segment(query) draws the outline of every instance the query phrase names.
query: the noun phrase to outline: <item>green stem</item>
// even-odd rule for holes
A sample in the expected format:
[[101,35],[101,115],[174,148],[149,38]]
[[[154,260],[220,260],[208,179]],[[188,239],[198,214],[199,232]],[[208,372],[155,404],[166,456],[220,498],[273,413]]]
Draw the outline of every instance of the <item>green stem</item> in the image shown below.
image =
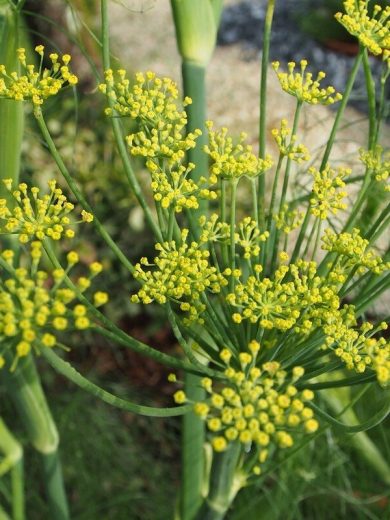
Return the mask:
[[[193,520],[200,506],[203,486],[204,464],[204,458],[203,445],[205,432],[204,431],[204,422],[196,415],[192,411],[183,417],[182,424],[182,476],[180,496],[180,500],[181,520]],[[187,398],[195,402],[204,400],[205,396],[205,392],[200,384],[201,378],[187,372],[184,377],[185,391]]]
[[364,73],[365,74],[366,88],[368,102],[369,116],[369,128],[368,149],[371,150],[373,149],[376,143],[376,129],[377,125],[376,116],[376,102],[375,83],[373,79],[370,67],[367,49],[364,49],[362,60]]
[[[237,180],[233,180],[231,183],[230,213],[230,266],[233,272],[235,268],[236,262],[235,241],[235,235],[236,213],[236,198],[237,184]],[[230,276],[229,287],[230,292],[234,292],[234,283],[235,279],[234,276]]]
[[195,520],[222,520],[225,516],[238,492],[245,484],[245,478],[238,473],[237,467],[241,452],[241,447],[240,443],[236,442],[229,446],[225,452],[219,453],[214,452],[212,465],[211,469],[209,493],[197,515]]
[[[264,159],[265,156],[266,140],[266,119],[267,97],[267,79],[271,33],[275,4],[275,0],[268,0],[263,35],[263,46],[261,62],[260,95],[260,106],[259,129],[259,156]],[[263,175],[259,177],[258,192],[258,209],[257,213],[264,218],[265,183],[265,177]]]
[[[188,363],[172,356],[163,353],[139,341],[125,333],[103,314],[90,302],[73,282],[66,275],[64,281],[75,293],[80,302],[87,306],[92,315],[109,330],[106,330],[100,327],[94,327],[94,330],[100,334],[150,358],[154,359],[164,365],[176,368],[193,369],[194,367]],[[63,269],[55,255],[48,241],[45,241],[44,247],[49,259],[56,268]]]
[[[56,456],[59,442],[59,437],[55,423],[51,415],[34,361],[31,355],[19,361],[16,372],[12,373],[5,371],[4,378],[8,394],[14,404],[26,430],[30,441],[43,458],[44,466],[48,457]],[[48,497],[51,515],[52,519],[65,520],[69,518],[68,508],[62,478],[58,470],[56,476],[56,484],[54,488],[50,479],[45,480],[46,490]],[[62,516],[57,516],[58,511],[62,511]]]
[[[207,154],[203,152],[203,148],[207,143],[207,139],[205,123],[206,117],[206,86],[205,79],[206,67],[200,65],[190,61],[183,59],[182,66],[182,75],[184,96],[189,96],[192,100],[192,104],[186,106],[186,111],[188,119],[187,128],[187,132],[192,132],[196,129],[202,130],[202,135],[197,139],[195,148],[188,150],[188,161],[194,163],[195,167],[191,174],[192,179],[198,183],[200,177],[205,175],[208,170],[208,158]],[[195,212],[195,217],[207,213],[208,208],[208,204],[206,200],[199,200],[199,207]]]
[[20,458],[13,467],[11,471],[12,493],[12,512],[13,520],[25,520],[25,506],[24,483],[24,477],[23,458]]
[[60,458],[57,450],[47,454],[43,454],[42,458],[43,460],[43,464],[49,510],[52,518],[56,520],[69,520],[70,518],[68,506],[64,486]]
[[[61,173],[67,182],[70,189],[83,209],[92,214],[94,214],[94,211],[85,199],[76,183],[70,174],[57,150],[43,117],[41,113],[36,114],[36,118],[39,127],[50,151]],[[134,272],[134,266],[127,258],[113,240],[97,217],[94,215],[93,224],[106,243],[125,267],[132,273]]]
[[329,158],[334,142],[337,131],[342,117],[351,93],[352,89],[362,58],[364,47],[361,47],[359,53],[356,58],[353,67],[349,76],[345,90],[336,115],[330,135],[328,139],[327,143],[319,170],[322,171],[326,166],[328,162]]
[[[12,514],[14,520],[25,520],[25,514],[24,482],[23,467],[23,449],[21,445],[10,431],[1,417],[0,420],[0,450],[4,456],[1,461],[0,466],[0,478],[9,471],[11,472],[12,500]],[[1,514],[5,515],[6,513],[0,509],[0,519],[2,518]],[[9,518],[8,516],[4,518]]]
[[116,396],[96,385],[83,376],[69,363],[60,358],[54,351],[47,349],[43,349],[42,354],[49,363],[55,370],[81,388],[91,394],[114,407],[144,416],[159,417],[169,417],[182,415],[188,412],[193,407],[190,405],[168,408],[159,408],[140,405]]
[[[129,184],[134,194],[144,213],[147,222],[150,228],[153,232],[158,242],[162,242],[161,232],[154,219],[147,203],[145,199],[140,185],[136,177],[130,161],[126,146],[123,137],[120,119],[116,117],[111,117],[112,126],[116,143]],[[103,66],[105,70],[110,69],[109,23],[108,17],[107,0],[101,0],[102,39],[102,52]],[[107,98],[109,106],[113,111],[114,108],[114,101],[108,94]]]

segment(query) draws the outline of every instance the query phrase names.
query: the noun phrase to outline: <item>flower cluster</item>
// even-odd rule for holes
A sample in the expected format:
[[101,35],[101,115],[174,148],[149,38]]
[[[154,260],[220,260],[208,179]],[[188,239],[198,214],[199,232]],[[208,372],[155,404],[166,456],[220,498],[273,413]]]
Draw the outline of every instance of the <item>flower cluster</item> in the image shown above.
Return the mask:
[[209,144],[204,147],[205,152],[209,155],[212,161],[210,168],[210,182],[215,183],[220,176],[223,179],[238,179],[244,176],[253,178],[263,173],[267,170],[272,167],[273,162],[270,156],[267,156],[263,159],[257,157],[252,151],[252,146],[244,144],[246,138],[246,134],[242,133],[237,144],[234,144],[233,139],[229,136],[227,128],[223,128],[219,131],[214,131],[212,122],[207,120],[206,125],[208,129],[209,139]]
[[358,38],[362,45],[375,55],[379,55],[390,48],[390,6],[383,8],[379,5],[375,5],[373,9],[373,14],[371,18],[368,12],[368,0],[345,0],[344,5],[345,13],[338,12],[335,16],[338,21],[344,26],[349,33]]
[[[247,451],[256,449],[258,462],[264,463],[268,456],[269,449],[291,447],[294,443],[294,436],[300,433],[314,433],[319,427],[311,408],[305,404],[315,398],[311,390],[298,390],[294,384],[304,373],[303,367],[295,367],[288,374],[277,361],[264,362],[260,367],[256,366],[256,358],[261,346],[254,340],[249,345],[250,352],[239,353],[238,368],[233,368],[231,361],[231,352],[224,348],[219,355],[226,366],[224,373],[226,379],[220,383],[213,383],[211,379],[205,377],[201,383],[208,393],[208,397],[205,401],[194,403],[194,412],[204,420],[211,435],[211,443],[215,451],[224,451],[230,443],[237,441],[244,445]],[[260,472],[258,467],[255,472]]]
[[[200,301],[202,293],[208,290],[214,293],[219,293],[222,287],[228,284],[224,276],[218,273],[216,268],[209,265],[209,251],[200,249],[199,244],[195,242],[187,243],[188,230],[183,229],[181,234],[182,244],[178,247],[174,241],[156,244],[155,248],[160,253],[154,260],[154,264],[150,264],[146,258],[142,258],[140,263],[136,264],[134,277],[141,282],[142,286],[138,293],[130,298],[132,302],[148,304],[154,301],[160,304],[164,304],[169,300],[180,305],[180,309],[188,314],[188,320],[202,322],[201,314],[205,307]],[[143,270],[142,265],[150,267],[156,266],[157,270]]]
[[211,242],[209,243],[218,242],[225,242],[229,240],[230,236],[230,227],[228,223],[224,222],[220,222],[218,215],[214,213],[208,218],[203,215],[199,218],[199,224],[201,228],[201,233],[199,239],[201,243]]
[[[189,162],[188,166],[180,165],[173,167],[167,167],[164,171],[155,161],[147,160],[147,166],[152,176],[151,188],[154,194],[154,199],[160,203],[163,208],[167,209],[172,206],[176,212],[180,212],[184,209],[197,209],[199,205],[198,199],[214,200],[218,195],[207,188],[201,188],[189,176],[195,165]],[[207,180],[203,176],[199,181],[199,185],[207,185]]]
[[296,209],[289,209],[288,204],[284,204],[282,208],[278,213],[273,215],[273,219],[275,222],[276,228],[283,231],[283,233],[288,234],[295,229],[301,226],[304,218],[304,212],[300,210]]
[[324,169],[320,171],[313,167],[309,168],[309,173],[313,176],[314,180],[310,202],[310,210],[313,215],[323,220],[327,219],[329,212],[336,214],[340,210],[344,210],[347,206],[342,200],[347,196],[347,192],[343,189],[345,185],[344,179],[351,173],[351,169],[341,168],[334,170],[327,164]]
[[235,235],[235,240],[237,244],[241,246],[244,250],[243,258],[248,259],[258,256],[260,252],[260,243],[264,242],[268,239],[269,235],[268,231],[261,233],[258,227],[256,222],[249,217],[246,217],[237,225],[238,231]]
[[[119,70],[117,80],[112,70],[107,70],[105,74],[105,84],[100,85],[100,90],[108,95],[111,100],[114,111],[123,116],[128,116],[137,122],[140,128],[139,132],[130,135],[126,138],[132,154],[152,158],[168,158],[171,164],[182,160],[187,150],[195,147],[197,138],[202,134],[200,130],[186,134],[185,129],[187,122],[186,112],[178,106],[178,87],[170,78],[158,78],[153,72],[139,73],[135,74],[135,83],[131,87],[124,70]],[[186,98],[183,103],[184,106],[192,103],[191,98]],[[105,112],[110,116],[113,110],[109,108]]]
[[278,147],[281,156],[285,156],[299,164],[309,160],[310,156],[308,150],[305,145],[301,144],[295,144],[297,139],[297,135],[292,135],[292,130],[287,127],[288,123],[286,119],[282,119],[280,127],[280,130],[276,129],[272,129],[272,134]]
[[367,151],[363,149],[360,150],[360,159],[364,165],[368,168],[371,174],[375,180],[384,184],[384,190],[390,193],[390,185],[388,181],[390,178],[390,153],[383,154],[383,149],[380,145],[376,145],[374,149]]
[[39,68],[37,71],[34,65],[26,63],[26,58],[25,49],[21,48],[17,50],[17,57],[24,74],[20,75],[16,72],[8,72],[4,65],[0,65],[0,97],[20,101],[31,100],[35,108],[39,108],[47,98],[56,95],[65,84],[74,85],[78,83],[78,78],[70,72],[68,65],[72,57],[68,54],[64,54],[61,58],[55,53],[50,54],[49,58],[52,64],[50,69],[43,68],[42,65],[44,54],[44,47],[40,45],[35,48],[35,50],[41,58]]
[[[81,330],[86,329],[91,325],[85,305],[77,304],[75,291],[66,287],[65,278],[70,269],[78,262],[78,255],[73,251],[67,254],[68,264],[66,271],[57,268],[50,273],[38,269],[42,251],[42,243],[34,240],[31,244],[31,270],[17,265],[12,249],[1,252],[0,265],[3,272],[0,294],[0,336],[2,340],[3,349],[15,348],[15,357],[11,369],[14,369],[19,358],[26,356],[32,351],[39,353],[40,349],[47,347],[54,347],[57,343],[57,334],[72,327]],[[89,266],[89,277],[80,277],[75,284],[82,293],[91,285],[91,279],[101,271],[102,267],[97,261]],[[106,293],[98,292],[94,295],[95,304],[100,305],[106,303],[108,297]],[[1,355],[0,364],[4,365],[4,359]]]
[[317,274],[316,263],[299,260],[294,264],[280,266],[275,272],[273,279],[259,277],[263,267],[255,265],[255,275],[249,276],[245,282],[237,281],[234,291],[226,297],[229,304],[241,310],[233,314],[231,319],[238,324],[247,319],[252,323],[258,323],[263,329],[274,329],[285,331],[292,329],[302,334],[308,334],[317,323],[322,312],[339,308],[339,299],[334,289],[329,285],[324,286],[321,279]]
[[[26,243],[33,239],[42,240],[46,237],[59,241],[62,237],[72,238],[75,233],[69,226],[71,222],[68,216],[75,206],[68,201],[62,191],[56,184],[56,180],[50,180],[48,184],[50,192],[42,197],[39,196],[40,189],[34,186],[29,190],[25,183],[20,183],[17,190],[13,190],[11,178],[3,181],[10,195],[14,205],[5,199],[0,199],[0,233],[7,233],[18,234],[20,243]],[[81,214],[83,221],[90,222],[94,219],[91,214],[83,210]]]
[[353,316],[348,317],[347,313],[341,312],[338,317],[328,324],[324,325],[323,329],[326,335],[326,345],[332,349],[335,355],[341,359],[349,370],[354,370],[359,373],[364,373],[367,367],[371,368],[375,371],[378,381],[382,386],[386,386],[390,380],[390,345],[383,337],[379,338],[371,337],[379,330],[387,330],[387,323],[381,323],[376,329],[370,322],[365,322],[358,328],[350,325],[354,325],[353,307],[347,311]]
[[335,252],[342,256],[342,260],[344,268],[349,269],[357,268],[357,272],[361,274],[370,271],[376,274],[380,274],[390,268],[390,262],[384,262],[381,257],[373,252],[368,250],[369,246],[369,241],[361,237],[359,228],[353,228],[352,233],[344,232],[338,234],[327,228],[322,238],[322,249],[332,252]]
[[326,76],[325,72],[320,72],[314,81],[311,73],[305,72],[308,64],[306,60],[301,60],[300,64],[301,68],[301,72],[294,72],[296,66],[295,62],[288,63],[288,72],[278,72],[280,65],[277,61],[272,64],[282,88],[286,92],[297,98],[298,101],[310,104],[315,104],[330,105],[342,99],[341,93],[336,93],[334,87],[330,86],[326,88],[320,88],[320,83]]

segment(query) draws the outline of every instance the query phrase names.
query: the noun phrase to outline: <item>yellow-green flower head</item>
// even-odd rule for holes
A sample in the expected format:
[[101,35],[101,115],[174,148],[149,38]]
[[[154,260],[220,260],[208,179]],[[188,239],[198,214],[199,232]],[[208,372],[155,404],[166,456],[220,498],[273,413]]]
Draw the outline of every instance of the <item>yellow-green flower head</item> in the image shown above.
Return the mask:
[[317,323],[322,313],[327,311],[332,312],[339,307],[339,299],[335,291],[328,285],[324,285],[318,275],[315,262],[306,262],[299,259],[295,264],[281,265],[275,272],[273,279],[260,277],[261,270],[257,270],[257,274],[249,276],[245,282],[237,281],[235,285],[234,292],[227,295],[227,302],[232,306],[237,308],[237,312],[233,313],[232,320],[238,324],[247,319],[252,323],[258,323],[264,329],[275,329],[285,331],[292,329],[299,334],[306,335],[312,330]]
[[288,123],[286,119],[282,119],[280,127],[280,130],[276,129],[272,129],[272,134],[275,140],[279,150],[281,156],[285,156],[299,164],[309,160],[310,156],[308,150],[305,145],[301,144],[296,144],[297,136],[292,134],[292,130],[287,127]]
[[[135,82],[131,86],[124,70],[119,70],[116,75],[109,69],[105,74],[106,83],[99,87],[110,99],[115,112],[123,116],[128,116],[137,122],[140,128],[139,132],[130,135],[126,138],[132,154],[150,158],[168,158],[171,163],[181,161],[184,157],[187,150],[195,147],[197,138],[202,134],[199,130],[186,134],[185,129],[187,122],[187,117],[182,105],[186,106],[192,102],[190,98],[185,98],[183,104],[179,104],[179,95],[177,86],[170,78],[159,78],[153,72],[139,73],[135,74]],[[107,109],[106,114],[111,115],[113,109]]]
[[273,219],[275,222],[276,228],[282,231],[283,233],[288,234],[295,229],[301,226],[304,218],[304,212],[300,210],[296,209],[289,209],[289,204],[284,204],[282,208],[279,213],[273,215]]
[[[209,264],[209,252],[200,248],[199,244],[195,242],[187,243],[188,230],[184,229],[181,234],[181,245],[177,245],[174,241],[155,244],[155,249],[160,252],[151,265],[145,257],[141,259],[140,263],[136,264],[134,277],[143,284],[137,294],[131,297],[132,302],[148,304],[154,301],[162,305],[170,301],[180,305],[180,309],[187,313],[188,320],[203,322],[201,315],[205,307],[201,302],[201,295],[206,291],[219,294],[221,287],[227,285],[227,280],[217,270]],[[143,265],[153,269],[144,270]]]
[[244,144],[246,139],[246,134],[242,132],[236,145],[228,134],[227,128],[223,128],[219,131],[214,131],[212,122],[207,120],[206,125],[208,129],[209,139],[209,144],[204,147],[204,151],[209,155],[212,161],[210,171],[210,182],[215,183],[218,177],[225,179],[238,179],[244,176],[252,178],[256,177],[272,167],[273,163],[272,158],[268,155],[263,159],[259,158],[253,153],[250,145]]
[[[74,230],[70,228],[71,222],[69,215],[75,207],[69,202],[54,180],[48,181],[49,193],[40,197],[40,190],[37,186],[29,189],[25,183],[20,183],[14,191],[11,178],[3,181],[10,194],[13,204],[5,199],[0,199],[0,233],[6,233],[17,234],[21,243],[26,243],[34,239],[41,240],[47,237],[57,241],[64,237],[73,238],[75,234]],[[89,222],[93,221],[93,216],[83,210],[81,215],[82,221]]]
[[384,153],[383,149],[380,145],[376,145],[374,149],[369,151],[362,149],[360,151],[360,159],[370,172],[373,178],[378,182],[383,183],[385,191],[390,192],[390,186],[389,182],[390,176],[390,152]]
[[212,242],[227,242],[230,238],[230,225],[225,222],[220,222],[218,215],[214,213],[209,217],[202,215],[199,219],[199,224],[201,228],[201,233],[199,239],[201,243]]
[[40,107],[46,99],[57,94],[64,85],[77,85],[78,79],[69,69],[68,65],[71,59],[70,55],[66,54],[60,57],[55,53],[50,54],[49,58],[52,64],[50,69],[43,68],[44,47],[40,45],[34,49],[40,57],[40,64],[37,70],[34,65],[26,63],[25,49],[21,48],[17,50],[17,56],[22,70],[22,74],[15,72],[7,71],[4,65],[0,65],[0,97],[20,101],[31,101],[36,109]]
[[294,367],[291,374],[282,369],[279,363],[275,361],[267,362],[258,367],[255,366],[255,356],[243,351],[239,356],[239,368],[235,369],[230,366],[230,357],[225,356],[225,349],[220,356],[226,366],[224,382],[218,383],[206,378],[201,383],[208,393],[206,401],[194,403],[194,411],[207,425],[213,449],[218,452],[223,451],[233,442],[237,441],[244,445],[248,453],[252,455],[251,447],[260,450],[259,462],[264,463],[267,457],[263,450],[290,447],[294,444],[294,437],[307,433],[314,433],[318,428],[318,422],[314,419],[312,410],[304,404],[314,398],[314,394],[309,390],[300,391],[292,384],[304,374],[303,367]]
[[327,164],[324,169],[320,171],[313,167],[309,168],[309,173],[313,176],[314,180],[310,202],[310,210],[313,215],[323,220],[327,219],[329,212],[336,215],[339,210],[344,210],[348,207],[342,200],[347,196],[347,192],[343,189],[345,185],[344,179],[352,172],[347,168],[339,168],[335,171]]
[[147,165],[152,177],[151,187],[154,194],[154,199],[161,204],[162,208],[167,209],[173,206],[175,212],[180,212],[184,209],[195,209],[199,208],[199,204],[198,199],[214,200],[217,196],[215,192],[200,186],[208,184],[206,178],[201,177],[198,184],[190,178],[190,174],[196,165],[189,163],[188,166],[181,165],[162,167],[152,160],[148,160]]
[[378,331],[387,329],[387,323],[381,323],[375,329],[372,323],[365,322],[359,327],[354,326],[357,322],[351,322],[345,318],[345,313],[341,312],[337,319],[323,327],[326,337],[326,344],[334,353],[339,358],[343,361],[348,369],[361,373],[365,372],[367,368],[373,370],[376,374],[378,382],[383,386],[388,386],[390,379],[390,344],[382,337],[377,338],[373,337]]
[[332,252],[338,253],[341,257],[343,268],[350,269],[357,267],[360,274],[370,271],[379,275],[390,268],[390,262],[384,262],[380,256],[369,250],[369,241],[361,237],[359,229],[354,228],[351,233],[346,232],[338,234],[327,228],[322,238],[322,249]]
[[288,63],[288,72],[278,72],[280,65],[277,61],[272,64],[277,76],[282,89],[286,92],[297,98],[300,102],[304,102],[310,104],[315,104],[330,105],[342,99],[342,94],[336,93],[334,87],[330,86],[326,88],[321,88],[320,83],[327,75],[323,72],[319,72],[315,81],[311,72],[306,72],[308,62],[305,60],[301,60],[300,65],[301,69],[300,72],[295,72],[296,63],[292,62]]
[[260,251],[260,243],[264,242],[268,239],[269,235],[268,231],[261,233],[258,227],[256,222],[249,217],[245,217],[238,225],[238,231],[235,235],[235,240],[237,244],[243,248],[244,252],[243,256],[245,259],[249,259],[253,256],[255,257],[259,255]]
[[[65,270],[57,269],[51,272],[38,270],[42,252],[42,245],[40,241],[32,241],[31,246],[31,262],[29,268],[17,266],[12,249],[3,251],[0,256],[0,268],[2,272],[2,280],[0,284],[0,335],[2,347],[6,349],[11,348],[15,350],[15,358],[10,370],[15,368],[19,358],[26,356],[31,352],[39,353],[41,349],[54,347],[58,341],[58,334],[71,328],[82,330],[91,327],[86,306],[77,303],[75,292],[67,287],[65,283]],[[78,260],[78,254],[71,251],[68,255],[68,266],[66,272],[68,273]],[[89,280],[94,276],[92,272],[88,278],[81,279],[76,283],[83,292],[89,284],[84,281]],[[101,303],[103,293],[97,293]],[[107,296],[104,292],[104,300],[107,301]]]
[[343,25],[350,34],[357,37],[362,45],[375,55],[379,55],[390,49],[390,6],[383,8],[378,5],[374,5],[372,17],[369,15],[368,8],[369,1],[365,0],[345,0],[344,5],[345,13],[338,12],[335,16],[338,21]]

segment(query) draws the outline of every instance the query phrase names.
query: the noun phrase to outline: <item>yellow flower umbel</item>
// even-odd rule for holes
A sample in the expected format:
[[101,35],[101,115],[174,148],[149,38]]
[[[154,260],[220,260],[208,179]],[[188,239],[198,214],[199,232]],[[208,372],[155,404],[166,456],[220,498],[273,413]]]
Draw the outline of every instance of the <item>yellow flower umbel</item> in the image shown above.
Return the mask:
[[[186,134],[187,117],[185,112],[178,102],[179,95],[177,86],[170,78],[159,78],[153,72],[137,73],[135,77],[135,84],[131,87],[124,70],[119,70],[116,77],[111,69],[105,72],[105,84],[100,85],[100,90],[108,95],[113,102],[113,109],[117,114],[130,117],[138,123],[140,131],[126,137],[132,155],[139,155],[146,158],[168,159],[171,165],[184,159],[186,151],[195,147],[197,137],[201,134],[200,130]],[[184,107],[191,103],[191,99],[186,98],[183,103]],[[108,108],[105,112],[110,116],[113,110]]]
[[[209,264],[209,251],[200,249],[199,244],[195,242],[187,243],[188,230],[184,229],[181,234],[182,244],[178,247],[174,241],[156,244],[155,248],[160,253],[154,260],[154,264],[150,264],[146,258],[142,258],[140,263],[136,264],[134,277],[143,284],[137,294],[131,297],[131,302],[148,304],[154,301],[162,305],[169,301],[179,304],[181,310],[189,314],[188,320],[202,322],[201,314],[205,308],[201,301],[202,294],[207,290],[217,294],[227,283],[226,279],[213,267]],[[152,267],[156,266],[156,270],[145,271],[141,265]]]
[[[184,209],[197,209],[199,205],[198,199],[215,200],[217,196],[216,192],[210,190],[206,187],[202,188],[190,178],[190,174],[195,166],[192,162],[185,166],[180,164],[163,168],[154,161],[148,160],[147,165],[152,177],[151,187],[154,194],[154,199],[161,204],[162,208],[167,209],[173,206],[175,212],[180,212]],[[207,181],[205,177],[201,177],[199,181],[200,185],[206,185]]]
[[[38,354],[42,348],[52,348],[58,343],[57,335],[62,332],[71,328],[82,330],[86,329],[91,325],[86,306],[76,303],[76,293],[65,285],[65,275],[78,261],[78,255],[74,252],[68,253],[68,264],[66,272],[60,269],[56,269],[50,273],[38,269],[41,257],[42,243],[34,240],[31,244],[31,264],[30,269],[16,265],[13,251],[7,249],[1,253],[0,262],[0,267],[3,272],[0,284],[0,336],[2,348],[15,350],[15,357],[11,369],[14,369],[19,358],[26,356],[32,351]],[[88,288],[92,278],[102,269],[95,263],[90,266],[90,276],[81,278],[75,283],[82,292]],[[97,293],[100,304],[107,302],[107,295],[103,293]]]
[[260,243],[264,242],[268,239],[269,235],[268,231],[261,233],[256,222],[249,217],[245,217],[238,225],[238,231],[235,235],[235,243],[242,247],[244,251],[243,258],[248,259],[252,257],[257,257],[260,252]]
[[31,64],[26,64],[26,58],[25,49],[21,48],[17,50],[17,56],[23,73],[20,75],[16,72],[7,71],[4,65],[0,65],[0,97],[20,101],[31,101],[35,109],[39,110],[44,101],[48,98],[57,94],[64,85],[76,85],[79,79],[70,72],[68,65],[71,60],[71,55],[65,54],[61,57],[55,53],[50,54],[49,58],[52,64],[50,69],[43,68],[44,46],[40,45],[34,49],[40,57],[40,64],[38,70]]
[[300,64],[301,68],[301,72],[294,72],[296,66],[295,62],[288,63],[288,72],[278,72],[280,65],[277,61],[272,64],[282,88],[286,92],[297,98],[301,103],[329,105],[334,103],[342,99],[341,93],[336,93],[334,87],[330,86],[326,88],[321,88],[320,83],[327,75],[323,72],[319,72],[316,79],[313,81],[312,73],[306,72],[307,64],[307,60],[301,60]]
[[367,322],[363,323],[359,328],[353,326],[354,322],[350,323],[345,314],[340,312],[340,316],[331,323],[324,326],[324,331],[326,335],[326,345],[333,350],[334,354],[343,361],[348,369],[361,373],[365,372],[367,367],[372,369],[376,374],[378,382],[384,387],[388,385],[390,381],[390,344],[382,337],[378,338],[372,337],[379,331],[387,329],[387,323],[381,323],[375,328],[371,323]]
[[336,215],[339,210],[345,210],[347,206],[342,200],[347,196],[347,192],[343,189],[345,185],[344,179],[351,173],[351,169],[341,168],[334,170],[327,164],[324,169],[320,171],[313,167],[309,168],[309,173],[313,176],[314,180],[310,202],[310,210],[313,215],[323,220],[327,219],[329,212]]
[[310,157],[308,150],[305,145],[301,144],[295,144],[297,139],[297,135],[292,135],[292,130],[287,127],[288,123],[286,119],[283,119],[280,126],[280,130],[276,129],[272,129],[272,134],[275,140],[279,150],[281,156],[285,156],[299,164],[303,162],[308,161]]
[[390,6],[383,8],[378,5],[374,5],[372,18],[368,14],[368,0],[345,0],[344,5],[345,13],[338,12],[335,16],[338,21],[343,25],[350,34],[357,37],[362,45],[375,55],[380,55],[385,51],[390,49]]
[[361,274],[370,271],[379,275],[390,268],[390,262],[384,262],[381,257],[373,252],[368,250],[369,246],[369,241],[361,237],[359,229],[354,228],[351,233],[346,232],[338,234],[327,228],[322,238],[322,249],[332,252],[336,252],[340,255],[343,268],[348,269],[357,268],[357,272]]
[[311,390],[298,390],[294,384],[304,373],[303,367],[294,367],[289,373],[282,369],[280,363],[273,361],[264,362],[260,367],[256,366],[256,356],[260,346],[255,340],[248,346],[251,353],[245,352],[239,354],[236,369],[230,365],[231,352],[226,349],[221,351],[220,356],[226,367],[224,371],[225,380],[219,384],[206,377],[200,382],[209,395],[205,401],[194,403],[194,412],[206,422],[211,439],[211,445],[216,452],[224,451],[229,444],[237,441],[243,445],[251,457],[256,454],[258,463],[263,464],[268,457],[269,452],[277,448],[288,448],[294,445],[294,437],[300,434],[313,433],[319,428],[311,408],[305,405],[315,397]]
[[289,209],[288,204],[284,204],[282,209],[278,213],[273,215],[273,219],[275,222],[276,228],[282,231],[283,233],[288,234],[295,229],[301,226],[304,218],[304,212],[300,210],[294,209]]
[[250,145],[245,145],[246,133],[241,133],[238,143],[234,144],[233,139],[228,134],[227,128],[223,128],[219,131],[214,131],[212,122],[207,120],[206,125],[208,129],[209,137],[209,144],[204,147],[204,151],[209,155],[212,161],[210,169],[210,181],[213,185],[219,176],[223,179],[238,179],[244,176],[252,178],[256,177],[272,167],[273,162],[271,157],[267,156],[263,159],[259,158],[254,154]]
[[[7,179],[3,181],[15,204],[11,207],[7,199],[0,199],[0,233],[18,234],[20,243],[26,243],[34,239],[43,240],[46,236],[54,240],[59,240],[64,237],[70,238],[74,237],[74,231],[69,227],[71,223],[69,213],[74,209],[74,205],[67,200],[61,189],[57,187],[55,180],[50,180],[48,184],[50,192],[39,198],[39,187],[33,187],[29,190],[25,183],[20,183],[17,190],[12,190],[12,179]],[[81,215],[82,221],[89,222],[93,220],[93,216],[84,210]]]
[[362,149],[360,151],[360,159],[370,172],[373,178],[379,183],[383,183],[384,187],[384,191],[390,192],[390,186],[389,182],[390,176],[390,152],[384,153],[383,149],[380,145],[376,145],[373,150],[366,151]]

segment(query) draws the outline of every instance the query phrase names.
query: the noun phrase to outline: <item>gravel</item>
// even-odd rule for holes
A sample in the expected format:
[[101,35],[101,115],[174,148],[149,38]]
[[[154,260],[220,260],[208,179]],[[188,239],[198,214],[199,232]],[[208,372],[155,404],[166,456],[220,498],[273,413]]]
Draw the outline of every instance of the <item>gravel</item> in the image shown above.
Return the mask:
[[[304,59],[308,59],[310,68],[315,74],[321,70],[325,71],[327,75],[327,81],[339,91],[343,90],[354,61],[354,57],[330,50],[303,32],[299,26],[299,19],[307,15],[308,1],[310,1],[310,7],[318,5],[321,0],[284,0],[276,3],[273,26],[270,55],[271,60],[279,60],[281,64]],[[263,27],[267,2],[266,0],[245,0],[234,5],[229,6],[223,11],[218,39],[218,44],[223,46],[241,43],[248,51],[246,55],[248,59],[257,59],[258,51],[262,49]],[[360,69],[352,92],[351,103],[360,110],[366,111],[364,72]],[[380,76],[381,64],[379,59],[370,58],[374,77],[377,81]]]

